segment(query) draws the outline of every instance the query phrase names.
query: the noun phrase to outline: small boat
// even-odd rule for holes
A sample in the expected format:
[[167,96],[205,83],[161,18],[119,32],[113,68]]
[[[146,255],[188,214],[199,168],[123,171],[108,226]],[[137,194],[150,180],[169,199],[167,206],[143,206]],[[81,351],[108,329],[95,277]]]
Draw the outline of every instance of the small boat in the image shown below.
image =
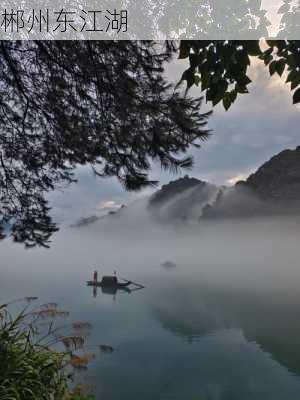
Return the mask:
[[87,281],[88,286],[93,286],[109,288],[124,288],[130,285],[131,285],[131,281],[121,282],[119,282],[116,276],[103,276],[101,281],[99,281],[96,279],[95,279],[91,281]]
[[[98,281],[98,272],[94,270],[93,280],[87,281],[87,285],[93,287],[94,297],[97,297],[97,288],[101,288],[102,293],[106,294],[115,295],[118,290],[123,291],[128,293],[145,288],[146,287],[135,282],[127,280],[128,279],[120,278],[125,282],[121,282],[117,279],[116,272],[115,272],[114,276],[103,276],[101,281]],[[128,288],[131,284],[134,288]]]

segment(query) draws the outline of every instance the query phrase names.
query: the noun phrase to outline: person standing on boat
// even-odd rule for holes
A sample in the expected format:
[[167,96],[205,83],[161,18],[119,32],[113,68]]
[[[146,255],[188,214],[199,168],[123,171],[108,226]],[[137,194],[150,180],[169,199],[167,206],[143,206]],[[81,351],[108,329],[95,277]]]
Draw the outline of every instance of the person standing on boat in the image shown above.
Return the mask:
[[93,277],[94,283],[97,283],[98,281],[98,271],[94,271]]
[[118,282],[117,275],[116,277],[117,274],[115,270],[114,271],[114,280],[116,285]]

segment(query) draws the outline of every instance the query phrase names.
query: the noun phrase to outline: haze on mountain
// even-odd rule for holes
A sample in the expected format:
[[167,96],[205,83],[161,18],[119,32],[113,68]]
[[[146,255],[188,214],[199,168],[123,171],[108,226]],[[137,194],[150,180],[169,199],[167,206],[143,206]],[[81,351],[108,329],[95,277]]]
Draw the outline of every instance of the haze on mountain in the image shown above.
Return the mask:
[[[218,186],[186,175],[163,186],[151,196],[144,200],[145,212],[149,218],[158,223],[177,223],[198,222],[204,219],[242,218],[249,217],[294,214],[300,214],[300,145],[295,149],[288,149],[281,152],[262,165],[256,172],[252,174],[244,181],[239,181],[232,187]],[[115,217],[121,218],[125,215],[129,216],[127,207],[123,205],[117,211],[111,211],[105,216],[101,217],[93,216],[81,219],[72,226],[79,227],[95,223],[101,219]],[[128,207],[133,210],[136,203]]]

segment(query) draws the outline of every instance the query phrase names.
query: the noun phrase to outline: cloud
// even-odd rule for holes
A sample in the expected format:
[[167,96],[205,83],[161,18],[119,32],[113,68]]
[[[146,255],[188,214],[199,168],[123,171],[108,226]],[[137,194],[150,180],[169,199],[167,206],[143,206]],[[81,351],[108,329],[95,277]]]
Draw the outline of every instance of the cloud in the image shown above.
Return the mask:
[[[254,62],[249,75],[253,81],[249,88],[250,94],[240,95],[227,113],[220,104],[215,108],[207,126],[213,131],[213,135],[207,142],[201,143],[201,149],[191,149],[190,153],[194,158],[194,167],[189,175],[218,184],[232,184],[242,176],[243,180],[249,173],[254,171],[275,154],[286,148],[294,148],[300,144],[299,135],[300,116],[299,109],[292,104],[292,95],[289,85],[284,83],[284,77],[280,78],[276,74],[270,78],[268,70],[262,62]],[[58,220],[75,219],[99,212],[99,206],[111,206],[130,203],[136,199],[150,194],[151,190],[134,193],[127,193],[116,179],[104,179],[96,178],[88,167],[77,169],[78,184],[71,185],[64,193],[56,192],[50,196],[50,204],[53,208],[53,214]],[[170,81],[177,83],[187,65],[186,60],[175,60],[167,67],[166,74]],[[151,178],[163,184],[180,176],[163,171],[158,164],[154,163]],[[201,93],[199,88],[195,88],[189,94],[199,97]],[[210,105],[203,104],[203,112],[210,109]],[[181,175],[185,175],[187,171],[183,171]]]
[[[201,150],[191,150],[194,157],[195,164],[191,175],[208,179],[217,184],[226,184],[228,180],[237,175],[253,172],[262,164],[275,154],[286,148],[295,148],[300,143],[298,128],[300,121],[299,109],[292,104],[292,95],[289,85],[285,84],[285,77],[281,78],[276,74],[270,78],[268,70],[261,61],[253,63],[250,72],[250,77],[253,81],[250,85],[248,94],[240,95],[227,113],[221,104],[214,108],[213,113],[208,125],[213,130],[213,135],[207,142],[203,143]],[[180,76],[186,65],[175,62],[169,71],[174,82]],[[199,96],[200,92],[199,88],[194,88],[190,93]],[[205,104],[203,110],[211,109]]]
[[239,174],[235,176],[233,176],[233,177],[226,180],[226,183],[230,185],[234,185],[238,182],[244,180],[246,180],[250,173],[246,173],[248,174]]
[[122,205],[123,204],[118,204],[113,200],[105,200],[107,201],[102,201],[98,204],[96,205],[96,209],[103,211],[104,210],[117,209],[121,207]]

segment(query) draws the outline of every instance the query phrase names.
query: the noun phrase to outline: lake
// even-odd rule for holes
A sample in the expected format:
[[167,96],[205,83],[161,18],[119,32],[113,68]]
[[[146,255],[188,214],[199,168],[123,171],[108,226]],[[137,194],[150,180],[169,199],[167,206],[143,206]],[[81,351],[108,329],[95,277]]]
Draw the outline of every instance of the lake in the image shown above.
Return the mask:
[[[299,219],[267,219],[207,224],[187,227],[160,227],[138,218],[131,223],[101,222],[78,229],[65,228],[55,235],[51,249],[24,250],[22,246],[6,241],[1,242],[1,269],[0,292],[1,302],[29,296],[38,296],[40,303],[57,302],[61,309],[70,311],[69,321],[87,321],[93,325],[88,341],[90,346],[103,344],[114,347],[112,354],[98,351],[88,370],[76,372],[76,380],[91,384],[97,399],[110,400],[124,399],[245,400],[282,400],[300,398],[300,272]],[[144,284],[147,288],[129,293],[120,291],[115,294],[102,293],[101,288],[94,294],[92,288],[85,286],[95,268],[101,274],[111,274],[115,269],[120,276]]]

